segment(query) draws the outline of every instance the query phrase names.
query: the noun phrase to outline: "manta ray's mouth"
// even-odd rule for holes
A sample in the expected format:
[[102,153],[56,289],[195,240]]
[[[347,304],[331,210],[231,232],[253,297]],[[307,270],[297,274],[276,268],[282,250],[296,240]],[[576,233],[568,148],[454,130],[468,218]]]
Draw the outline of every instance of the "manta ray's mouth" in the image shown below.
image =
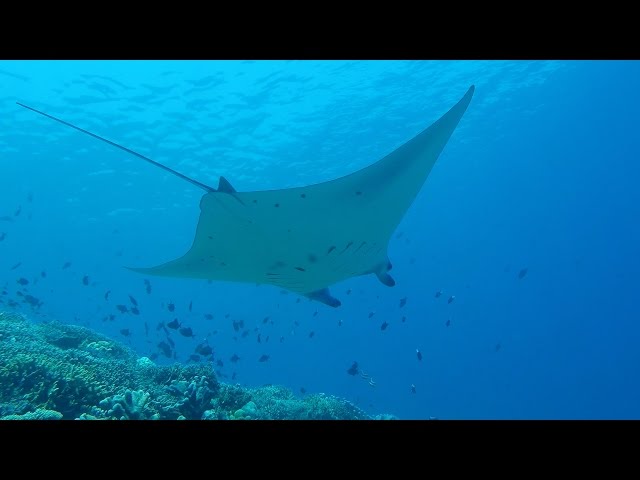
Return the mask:
[[391,236],[422,187],[435,163],[464,114],[474,94],[472,85],[461,100],[429,127],[380,160],[361,170],[337,179],[312,185],[271,191],[237,192],[225,178],[221,176],[217,190],[123,146],[36,109],[17,102],[21,106],[93,137],[150,163],[206,191],[200,203],[201,213],[192,246],[182,257],[154,267],[130,269],[144,274],[276,285],[333,307],[341,306],[341,302],[330,294],[328,286],[358,275],[375,274],[384,285],[393,286],[395,282],[388,272],[391,264],[387,256],[388,244]]

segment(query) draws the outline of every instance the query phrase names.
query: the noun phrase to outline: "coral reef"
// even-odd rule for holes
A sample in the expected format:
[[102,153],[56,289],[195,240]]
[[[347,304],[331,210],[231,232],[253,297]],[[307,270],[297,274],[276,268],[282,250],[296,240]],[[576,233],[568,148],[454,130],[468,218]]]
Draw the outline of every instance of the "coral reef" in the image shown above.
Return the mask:
[[14,415],[8,415],[0,418],[0,420],[57,420],[62,419],[63,415],[59,412],[51,410],[42,409],[38,409],[33,412],[28,412],[24,414],[20,415],[12,414]]
[[54,322],[34,323],[20,315],[0,312],[0,348],[3,358],[0,368],[0,420],[51,420],[55,419],[108,420],[170,420],[331,419],[395,419],[392,415],[370,416],[349,402],[335,397],[322,394],[308,395],[301,399],[285,388],[274,386],[250,388],[218,382],[212,366],[208,364],[159,366],[146,357],[139,358],[127,347],[87,328]]

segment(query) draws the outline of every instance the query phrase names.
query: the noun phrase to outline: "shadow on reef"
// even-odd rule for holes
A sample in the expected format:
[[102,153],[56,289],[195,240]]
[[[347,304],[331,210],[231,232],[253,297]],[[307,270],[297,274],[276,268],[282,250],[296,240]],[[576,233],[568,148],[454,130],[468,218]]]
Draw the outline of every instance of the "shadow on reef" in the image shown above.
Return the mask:
[[230,419],[393,419],[391,415],[370,416],[346,400],[322,394],[309,395],[301,399],[285,388],[274,386],[250,388],[218,382],[211,364],[158,366],[146,357],[138,358],[131,349],[87,328],[54,322],[34,323],[19,315],[0,312],[0,350],[3,360],[0,366],[0,419],[118,419],[122,420],[163,419]]

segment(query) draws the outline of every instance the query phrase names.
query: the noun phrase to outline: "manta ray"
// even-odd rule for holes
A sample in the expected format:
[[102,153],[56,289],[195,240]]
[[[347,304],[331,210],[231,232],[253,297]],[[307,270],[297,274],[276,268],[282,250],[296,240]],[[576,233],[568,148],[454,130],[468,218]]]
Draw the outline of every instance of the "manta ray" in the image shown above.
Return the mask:
[[329,287],[352,277],[373,274],[383,284],[390,287],[396,284],[388,272],[393,268],[387,253],[390,238],[421,189],[434,165],[467,109],[475,90],[473,84],[461,99],[434,123],[411,139],[378,161],[358,171],[330,181],[292,188],[262,191],[236,191],[225,177],[220,177],[218,187],[214,188],[184,175],[141,154],[53,116],[18,102],[21,106],[109,144],[167,171],[205,191],[200,201],[200,214],[191,248],[180,258],[149,268],[126,268],[147,275],[203,279],[273,285],[337,308],[342,303],[330,293]]

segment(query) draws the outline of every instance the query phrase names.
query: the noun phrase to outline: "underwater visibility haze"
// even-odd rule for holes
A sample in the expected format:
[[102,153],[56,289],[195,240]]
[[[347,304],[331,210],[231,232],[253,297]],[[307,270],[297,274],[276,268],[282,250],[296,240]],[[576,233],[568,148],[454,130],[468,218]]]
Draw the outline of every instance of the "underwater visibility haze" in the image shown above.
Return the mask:
[[640,62],[632,61],[129,61],[0,61],[0,110],[0,418],[245,419],[623,419],[640,417],[637,282],[639,262],[638,122]]

